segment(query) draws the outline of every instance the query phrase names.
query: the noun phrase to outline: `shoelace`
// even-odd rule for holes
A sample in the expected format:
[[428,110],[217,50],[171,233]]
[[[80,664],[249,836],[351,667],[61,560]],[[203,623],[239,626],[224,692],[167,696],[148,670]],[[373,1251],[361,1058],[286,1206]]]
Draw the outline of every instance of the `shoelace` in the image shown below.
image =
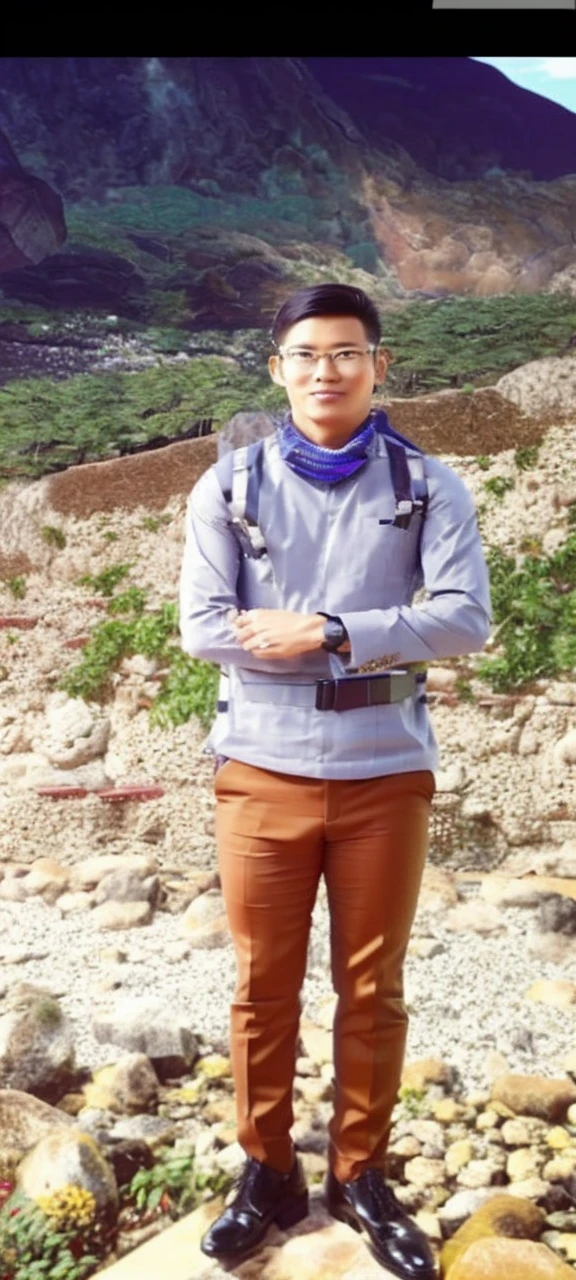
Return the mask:
[[365,1179],[371,1194],[380,1207],[382,1207],[387,1214],[396,1216],[401,1215],[403,1211],[392,1190],[385,1182],[381,1173],[375,1169],[369,1169],[365,1171]]

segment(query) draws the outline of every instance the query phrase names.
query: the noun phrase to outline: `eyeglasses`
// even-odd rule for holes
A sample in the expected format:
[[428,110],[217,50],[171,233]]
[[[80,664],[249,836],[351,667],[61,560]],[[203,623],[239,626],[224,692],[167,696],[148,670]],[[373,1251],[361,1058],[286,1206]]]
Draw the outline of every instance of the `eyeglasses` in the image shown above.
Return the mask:
[[357,368],[365,357],[374,353],[376,348],[373,344],[365,348],[352,348],[331,352],[316,353],[306,348],[293,347],[289,348],[278,347],[279,355],[284,361],[288,362],[295,368],[301,370],[311,370],[316,368],[319,361],[326,358],[336,367],[341,370],[345,369],[350,370]]

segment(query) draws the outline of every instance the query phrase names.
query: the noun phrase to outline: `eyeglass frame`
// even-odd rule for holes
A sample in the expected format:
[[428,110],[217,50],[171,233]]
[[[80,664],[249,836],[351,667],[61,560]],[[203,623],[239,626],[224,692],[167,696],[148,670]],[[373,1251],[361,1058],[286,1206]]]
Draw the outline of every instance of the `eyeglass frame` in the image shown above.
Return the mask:
[[[329,359],[333,366],[337,368],[337,357],[345,351],[353,351],[355,355],[361,356],[370,355],[374,355],[378,349],[377,344],[370,344],[366,347],[361,349],[343,346],[340,352],[324,352],[315,354],[312,350],[306,351],[305,346],[293,348],[293,352],[298,351],[305,352],[311,356],[311,365],[316,371],[319,361],[325,358]],[[275,344],[280,359],[290,359],[290,348],[284,348]],[[347,364],[344,360],[343,365]]]

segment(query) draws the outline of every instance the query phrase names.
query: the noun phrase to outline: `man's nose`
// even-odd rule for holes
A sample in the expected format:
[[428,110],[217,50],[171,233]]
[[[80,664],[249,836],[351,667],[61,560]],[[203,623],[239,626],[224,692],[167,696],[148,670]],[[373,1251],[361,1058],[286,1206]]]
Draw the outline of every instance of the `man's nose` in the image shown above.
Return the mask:
[[331,377],[338,376],[337,366],[331,357],[327,354],[323,354],[317,358],[315,369],[315,378],[325,380],[327,372]]

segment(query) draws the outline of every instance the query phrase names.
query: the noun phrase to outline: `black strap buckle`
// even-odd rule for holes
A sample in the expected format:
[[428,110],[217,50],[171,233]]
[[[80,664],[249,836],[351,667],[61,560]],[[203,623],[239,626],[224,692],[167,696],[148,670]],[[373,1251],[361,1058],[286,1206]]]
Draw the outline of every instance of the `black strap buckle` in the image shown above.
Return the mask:
[[416,683],[413,672],[390,672],[381,674],[332,680],[324,679],[316,681],[316,709],[324,711],[330,710],[341,711],[376,705],[385,705],[402,700],[414,692]]

